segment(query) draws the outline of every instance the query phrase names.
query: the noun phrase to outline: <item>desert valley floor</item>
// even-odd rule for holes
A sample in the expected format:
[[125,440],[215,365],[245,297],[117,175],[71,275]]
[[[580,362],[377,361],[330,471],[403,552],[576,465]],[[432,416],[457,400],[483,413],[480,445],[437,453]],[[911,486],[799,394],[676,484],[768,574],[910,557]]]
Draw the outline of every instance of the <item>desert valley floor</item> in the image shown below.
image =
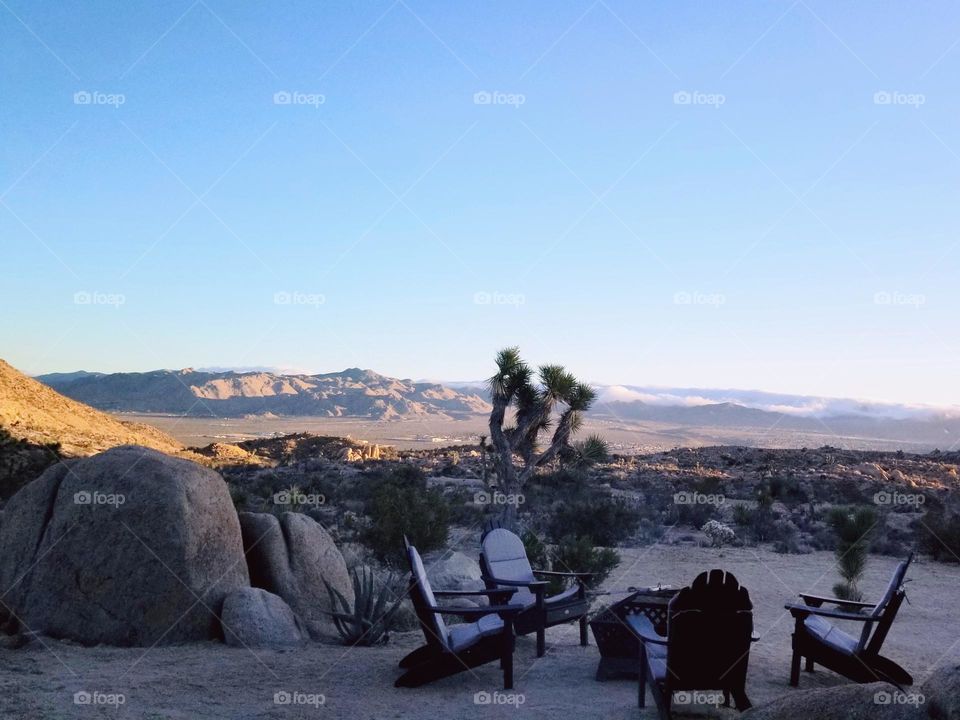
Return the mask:
[[[45,639],[15,652],[0,651],[0,716],[13,719],[106,718],[187,719],[376,718],[603,718],[619,720],[656,717],[655,709],[637,710],[637,682],[626,680],[595,681],[594,674],[599,656],[592,637],[590,647],[580,648],[575,624],[548,630],[548,655],[537,660],[532,637],[518,640],[515,692],[524,697],[520,714],[514,706],[475,705],[474,694],[499,690],[501,677],[495,663],[416,689],[394,689],[397,661],[423,638],[416,632],[394,635],[385,647],[352,649],[316,644],[290,651],[248,651],[214,643],[152,648],[86,648]],[[835,578],[833,554],[784,555],[750,547],[722,549],[655,545],[647,548],[622,549],[623,563],[605,585],[609,588],[689,583],[700,571],[718,566],[734,573],[749,590],[755,607],[755,626],[761,636],[751,654],[747,689],[754,706],[808,689],[840,686],[847,682],[829,671],[802,673],[800,690],[788,687],[791,619],[782,606],[801,590],[828,592]],[[960,662],[960,566],[917,561],[909,572],[908,596],[884,648],[911,672],[919,684],[938,666]],[[867,598],[880,595],[895,564],[894,558],[871,555],[863,586]],[[74,692],[124,693],[127,702],[119,708],[74,705]],[[282,691],[324,695],[325,705],[276,705],[273,696]],[[676,717],[738,717],[737,711],[696,706]],[[599,597],[596,607],[610,599]]]

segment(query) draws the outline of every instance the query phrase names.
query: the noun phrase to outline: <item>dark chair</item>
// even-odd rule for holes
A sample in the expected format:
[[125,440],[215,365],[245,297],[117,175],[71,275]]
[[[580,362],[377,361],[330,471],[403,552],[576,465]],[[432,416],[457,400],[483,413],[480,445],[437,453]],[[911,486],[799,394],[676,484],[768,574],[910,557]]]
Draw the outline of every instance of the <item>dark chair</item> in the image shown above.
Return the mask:
[[667,636],[658,635],[649,617],[641,613],[628,616],[626,622],[640,639],[639,707],[645,707],[645,690],[649,687],[661,718],[669,720],[673,692],[685,690],[723,691],[726,707],[732,694],[737,709],[743,711],[751,706],[745,691],[746,677],[751,643],[759,638],[753,632],[752,606],[748,592],[732,574],[716,569],[699,575],[690,586],[682,589],[668,604]]
[[[396,687],[416,687],[498,659],[501,664],[505,689],[513,689],[514,619],[522,608],[516,605],[463,608],[437,606],[436,597],[492,596],[491,591],[433,591],[427,578],[421,558],[415,547],[406,543],[411,572],[409,595],[424,633],[426,644],[405,656],[398,665],[406,671],[395,682]],[[444,614],[458,616],[471,622],[455,625],[448,629],[443,619]]]
[[[876,603],[856,602],[801,593],[804,602],[785,605],[795,619],[790,684],[797,687],[799,680],[801,658],[806,658],[806,671],[813,672],[815,664],[820,664],[858,683],[884,681],[899,686],[911,685],[913,680],[910,674],[899,665],[880,654],[880,650],[905,596],[904,584],[907,570],[913,558],[913,553],[906,560],[899,563],[880,601]],[[846,620],[864,623],[859,638],[855,638],[832,624],[829,620]],[[822,608],[823,603],[837,604],[841,608],[833,610]]]
[[[488,590],[500,592],[495,601],[522,605],[523,610],[516,619],[515,630],[518,635],[537,633],[537,656],[542,657],[545,652],[545,629],[559,624],[580,620],[580,645],[587,646],[587,614],[589,610],[585,581],[592,576],[588,573],[558,572],[535,570],[531,568],[523,543],[517,535],[506,528],[492,526],[481,537],[482,551],[480,557],[481,572]],[[537,577],[562,577],[575,579],[574,585],[551,597],[546,594],[547,583]]]

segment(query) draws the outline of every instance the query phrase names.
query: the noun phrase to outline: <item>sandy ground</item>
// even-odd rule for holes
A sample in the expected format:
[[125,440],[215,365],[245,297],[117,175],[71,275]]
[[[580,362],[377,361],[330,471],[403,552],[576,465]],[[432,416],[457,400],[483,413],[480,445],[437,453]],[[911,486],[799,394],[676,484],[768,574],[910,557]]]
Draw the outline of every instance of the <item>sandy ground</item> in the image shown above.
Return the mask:
[[[488,434],[487,418],[482,416],[461,420],[415,419],[380,421],[356,418],[298,417],[253,417],[231,418],[189,417],[157,414],[120,413],[113,415],[121,420],[150,424],[189,446],[204,446],[214,442],[237,442],[241,440],[302,432],[340,436],[407,449],[426,449],[458,444],[476,443],[480,434]],[[581,434],[601,433],[615,452],[627,454],[665,451],[675,447],[694,447],[714,445],[740,445],[777,448],[817,447],[827,444],[843,448],[866,450],[902,450],[912,452],[928,452],[934,448],[930,444],[837,435],[831,433],[801,432],[777,428],[697,426],[654,422],[619,421],[587,416]]]
[[[394,689],[397,661],[423,637],[416,633],[396,634],[385,647],[353,649],[319,645],[284,652],[235,649],[215,643],[148,649],[86,648],[48,640],[17,650],[0,650],[0,717],[7,718],[397,718],[653,718],[656,712],[649,708],[641,714],[636,705],[636,683],[628,680],[598,682],[593,678],[599,656],[594,644],[581,649],[575,624],[548,630],[549,653],[538,661],[532,638],[519,639],[516,657],[516,705],[476,705],[476,693],[502,691],[496,662],[417,689]],[[755,605],[755,625],[762,637],[751,654],[747,691],[755,705],[796,690],[788,686],[791,619],[781,606],[800,590],[828,593],[835,579],[831,554],[785,555],[748,548],[722,550],[657,546],[622,551],[624,562],[607,584],[611,588],[658,583],[684,585],[703,570],[718,566],[733,572],[750,591]],[[917,562],[909,572],[908,603],[904,605],[885,645],[885,652],[905,666],[919,682],[948,658],[960,659],[960,567]],[[863,590],[870,599],[882,593],[896,560],[871,555]],[[828,687],[846,682],[827,670],[801,676],[801,688]],[[124,704],[74,704],[75,692],[123,694]],[[693,716],[738,717],[734,711],[697,706],[688,713]],[[275,704],[277,692],[301,693],[297,701],[316,704]]]

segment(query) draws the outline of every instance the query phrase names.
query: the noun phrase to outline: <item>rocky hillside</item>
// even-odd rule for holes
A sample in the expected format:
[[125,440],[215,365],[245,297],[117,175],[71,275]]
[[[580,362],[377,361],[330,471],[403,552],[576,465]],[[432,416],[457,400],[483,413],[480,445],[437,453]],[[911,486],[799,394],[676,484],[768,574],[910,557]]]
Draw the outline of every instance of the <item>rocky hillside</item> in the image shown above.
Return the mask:
[[285,375],[266,372],[205,372],[188,369],[176,371],[162,370],[143,373],[118,373],[114,374],[76,373],[45,375],[38,378],[63,394],[102,410],[153,413],[173,413],[182,415],[231,417],[266,414],[289,416],[360,417],[386,420],[406,418],[451,419],[489,412],[490,406],[481,396],[457,391],[438,384],[388,378],[372,371],[353,368],[335,373],[311,375]]
[[135,444],[152,448],[168,453],[177,453],[185,450],[180,443],[155,428],[142,424],[121,422],[106,414],[62,395],[46,385],[23,374],[0,359],[0,430],[7,439],[17,441],[25,447],[59,444],[59,453],[68,456],[87,456],[118,445]]

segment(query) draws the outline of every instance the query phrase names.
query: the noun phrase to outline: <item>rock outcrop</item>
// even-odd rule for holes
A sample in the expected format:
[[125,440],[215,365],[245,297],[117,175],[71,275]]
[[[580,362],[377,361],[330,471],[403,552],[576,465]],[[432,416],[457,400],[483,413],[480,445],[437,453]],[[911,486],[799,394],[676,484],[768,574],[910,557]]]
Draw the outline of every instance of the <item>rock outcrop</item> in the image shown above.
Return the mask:
[[260,588],[249,587],[236,590],[224,599],[221,616],[224,638],[228,645],[247,648],[296,646],[306,641],[309,637],[306,627],[282,598]]
[[240,520],[244,544],[252,585],[262,588],[283,598],[303,621],[314,639],[332,638],[336,632],[328,614],[331,608],[325,581],[342,593],[351,604],[354,598],[353,587],[343,557],[330,536],[322,526],[305,514],[288,512],[279,517],[264,513],[240,513]]
[[225,482],[211,469],[140,446],[121,446],[88,458],[54,465],[9,500],[0,529],[0,585],[7,590],[2,602],[31,630],[91,645],[149,646],[221,637],[218,616],[225,595],[249,584],[238,519]]

